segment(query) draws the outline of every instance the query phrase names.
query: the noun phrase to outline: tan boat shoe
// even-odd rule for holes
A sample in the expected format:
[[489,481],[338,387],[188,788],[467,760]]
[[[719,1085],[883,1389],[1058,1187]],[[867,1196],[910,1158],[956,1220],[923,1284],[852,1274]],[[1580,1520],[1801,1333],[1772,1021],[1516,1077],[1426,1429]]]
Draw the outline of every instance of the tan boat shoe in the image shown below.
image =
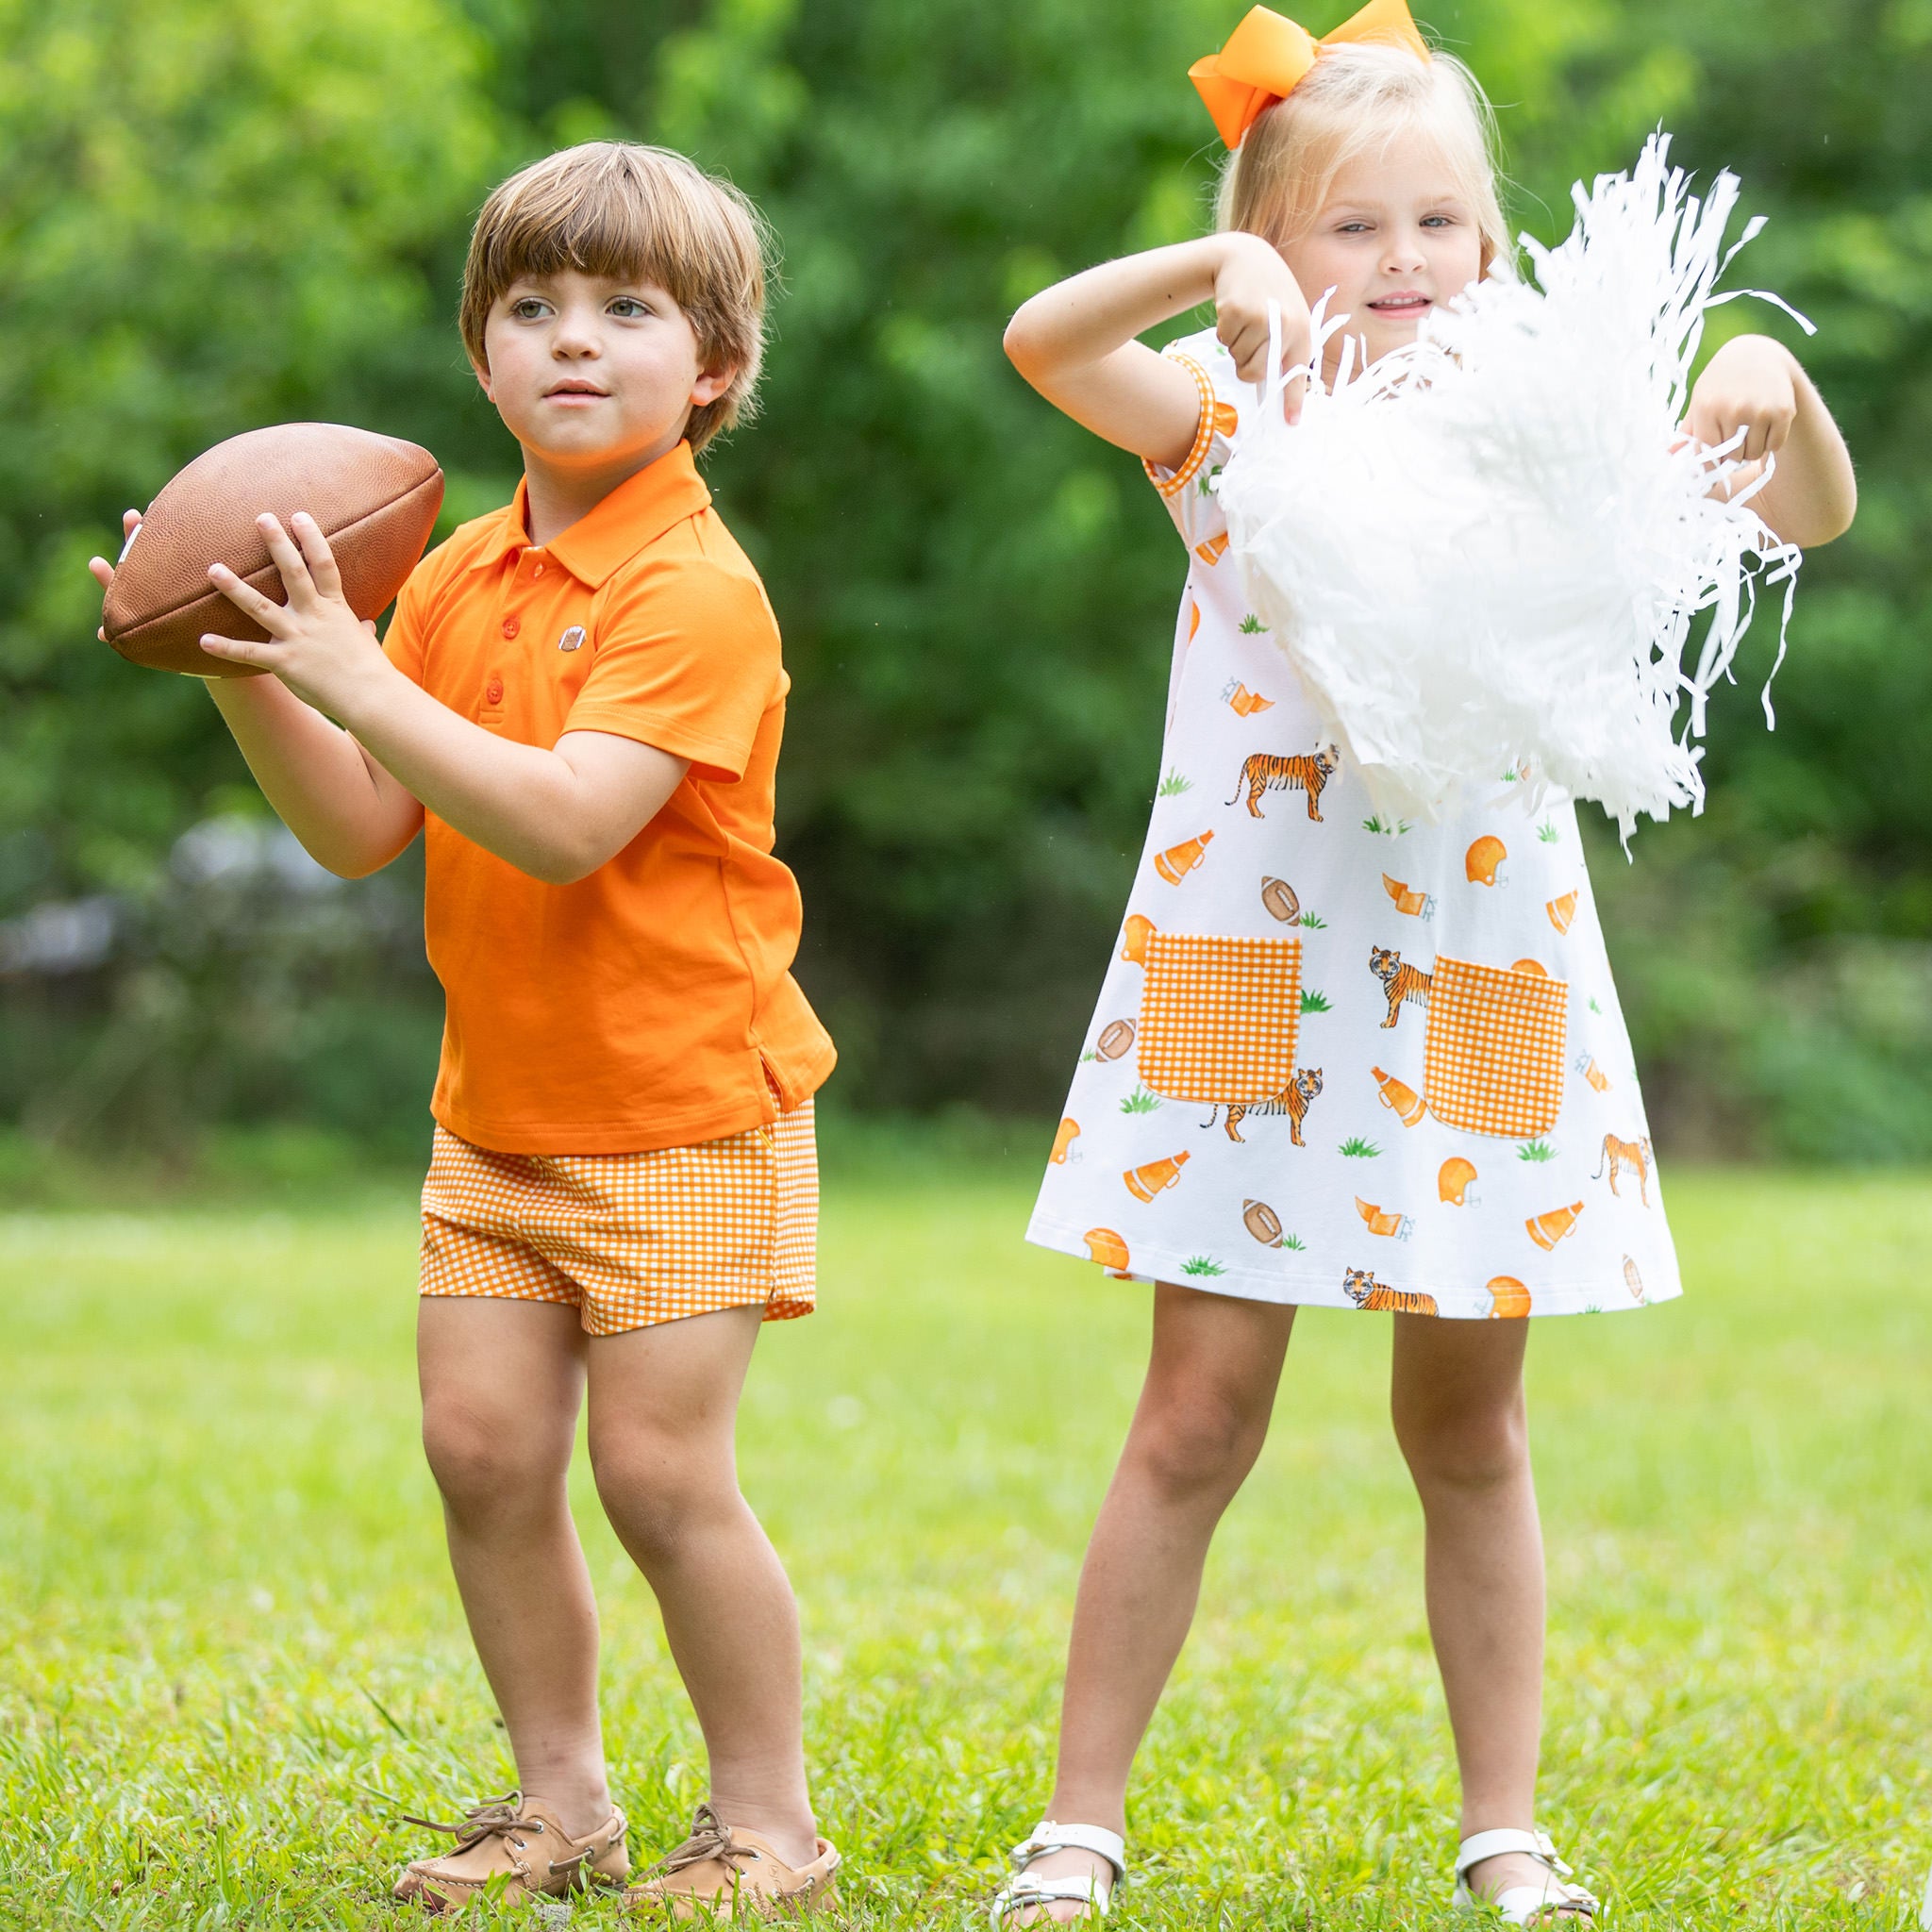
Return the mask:
[[394,1896],[438,1915],[455,1915],[494,1885],[493,1898],[511,1899],[523,1896],[560,1897],[593,1885],[623,1886],[630,1872],[625,1843],[627,1822],[620,1809],[586,1838],[573,1839],[548,1806],[514,1790],[504,1797],[471,1809],[459,1824],[411,1817],[405,1822],[457,1837],[458,1848],[450,1854],[413,1861],[403,1870],[393,1890]]
[[816,1840],[817,1855],[811,1863],[795,1869],[783,1861],[765,1836],[746,1828],[726,1826],[708,1804],[698,1807],[690,1838],[653,1867],[644,1880],[625,1891],[624,1902],[628,1911],[641,1916],[665,1913],[676,1921],[801,1916],[836,1902],[836,1876],[841,1855],[823,1838]]

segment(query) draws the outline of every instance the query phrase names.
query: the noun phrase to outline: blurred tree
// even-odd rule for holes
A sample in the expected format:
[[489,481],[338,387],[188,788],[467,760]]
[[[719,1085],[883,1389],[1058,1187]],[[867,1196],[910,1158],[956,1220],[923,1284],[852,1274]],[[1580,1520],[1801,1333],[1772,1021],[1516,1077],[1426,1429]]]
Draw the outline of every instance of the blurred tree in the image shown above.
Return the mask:
[[[730,174],[772,213],[787,251],[763,418],[708,463],[723,506],[770,579],[798,684],[781,799],[783,839],[808,892],[807,981],[841,1041],[846,1097],[914,1106],[953,1098],[1044,1114],[1057,1103],[1111,938],[1150,801],[1180,555],[1135,465],[1055,415],[1006,366],[998,335],[1017,301],[1074,267],[1203,228],[1218,151],[1184,74],[1238,19],[1241,0],[989,0],[957,10],[895,0],[330,0],[298,17],[254,0],[0,1],[11,58],[0,78],[0,263],[13,295],[0,383],[18,458],[0,481],[0,916],[38,898],[140,881],[184,826],[231,799],[240,768],[193,687],[129,673],[85,641],[94,620],[78,562],[186,455],[244,424],[319,413],[415,435],[445,458],[455,516],[501,499],[514,454],[470,385],[449,321],[467,216],[493,177],[548,146],[606,132],[669,142]],[[1735,165],[1773,225],[1740,268],[1811,309],[1824,332],[1805,353],[1854,437],[1866,493],[1858,530],[1807,565],[1773,738],[1755,716],[1768,637],[1715,722],[1707,817],[1639,833],[1633,868],[1600,841],[1596,871],[1657,1114],[1680,1138],[1858,1158],[1932,1154],[1931,690],[1914,632],[1928,583],[1917,449],[1932,432],[1923,362],[1932,301],[1932,207],[1920,102],[1932,76],[1932,12],[1923,0],[1422,0],[1418,9],[1497,98],[1522,222],[1547,238],[1567,228],[1572,178],[1625,165],[1658,119],[1695,166]],[[1790,334],[1775,314],[1738,303],[1724,323]]]

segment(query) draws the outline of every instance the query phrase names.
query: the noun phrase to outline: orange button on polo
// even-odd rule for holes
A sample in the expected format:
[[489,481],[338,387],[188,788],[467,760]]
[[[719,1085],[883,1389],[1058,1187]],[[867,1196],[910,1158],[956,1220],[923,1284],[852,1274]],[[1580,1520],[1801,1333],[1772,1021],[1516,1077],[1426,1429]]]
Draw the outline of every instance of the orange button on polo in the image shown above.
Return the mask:
[[485,691],[486,701],[492,706],[500,704],[505,696],[505,686],[501,675],[491,675]]
[[521,626],[520,619],[513,614],[504,619],[501,625],[501,634],[507,640],[514,640],[520,632]]

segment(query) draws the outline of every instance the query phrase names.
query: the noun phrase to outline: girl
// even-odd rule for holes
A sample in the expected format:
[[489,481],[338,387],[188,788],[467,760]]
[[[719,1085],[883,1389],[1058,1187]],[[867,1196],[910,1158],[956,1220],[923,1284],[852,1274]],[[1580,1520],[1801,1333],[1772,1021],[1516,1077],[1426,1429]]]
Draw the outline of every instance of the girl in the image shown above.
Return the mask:
[[[1078,1587],[1054,1797],[993,1908],[1005,1926],[1098,1915],[1124,1872],[1124,1791],[1133,1757],[1188,1629],[1211,1532],[1259,1450],[1298,1305],[1393,1312],[1392,1422],[1425,1513],[1427,1607],[1464,1794],[1454,1898],[1524,1924],[1587,1924],[1598,1909],[1534,1824],[1545,1586],[1521,1376],[1528,1323],[1506,1318],[1638,1307],[1681,1291],[1640,1096],[1570,806],[1502,775],[1434,827],[1383,823],[1242,598],[1213,480],[1257,408],[1274,304],[1291,363],[1310,354],[1309,300],[1326,291],[1370,361],[1414,339],[1420,320],[1478,277],[1511,272],[1483,96],[1467,70],[1423,41],[1400,0],[1378,0],[1324,42],[1260,7],[1192,76],[1229,147],[1215,236],[1095,267],[1029,300],[1008,326],[1007,351],[1033,387],[1099,436],[1141,457],[1191,554],[1176,631],[1162,769],[1185,782],[1164,787],[1029,1237],[1154,1285],[1152,1363]],[[1684,428],[1709,444],[1744,430],[1747,458],[1778,458],[1758,508],[1779,536],[1803,546],[1838,536],[1855,505],[1849,458],[1823,403],[1790,355],[1769,338],[1739,337],[1718,351],[1695,389]],[[1211,299],[1216,325],[1155,354],[1139,334]]]

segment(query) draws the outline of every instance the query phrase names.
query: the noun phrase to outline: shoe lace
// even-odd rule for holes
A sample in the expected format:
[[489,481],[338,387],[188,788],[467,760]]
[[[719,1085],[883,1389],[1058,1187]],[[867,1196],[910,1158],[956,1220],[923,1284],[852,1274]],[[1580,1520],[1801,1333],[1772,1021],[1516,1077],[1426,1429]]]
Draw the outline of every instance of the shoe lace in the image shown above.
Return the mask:
[[450,1824],[406,1813],[402,1822],[458,1838],[458,1855],[491,1837],[519,1833],[542,1834],[547,1828],[541,1821],[522,1816],[523,1793],[515,1789],[504,1796],[471,1808],[460,1823]]
[[737,1861],[760,1856],[750,1847],[735,1843],[731,1832],[708,1802],[696,1807],[691,1836],[658,1862],[652,1873],[668,1877],[691,1867],[714,1859],[735,1872],[741,1869]]

